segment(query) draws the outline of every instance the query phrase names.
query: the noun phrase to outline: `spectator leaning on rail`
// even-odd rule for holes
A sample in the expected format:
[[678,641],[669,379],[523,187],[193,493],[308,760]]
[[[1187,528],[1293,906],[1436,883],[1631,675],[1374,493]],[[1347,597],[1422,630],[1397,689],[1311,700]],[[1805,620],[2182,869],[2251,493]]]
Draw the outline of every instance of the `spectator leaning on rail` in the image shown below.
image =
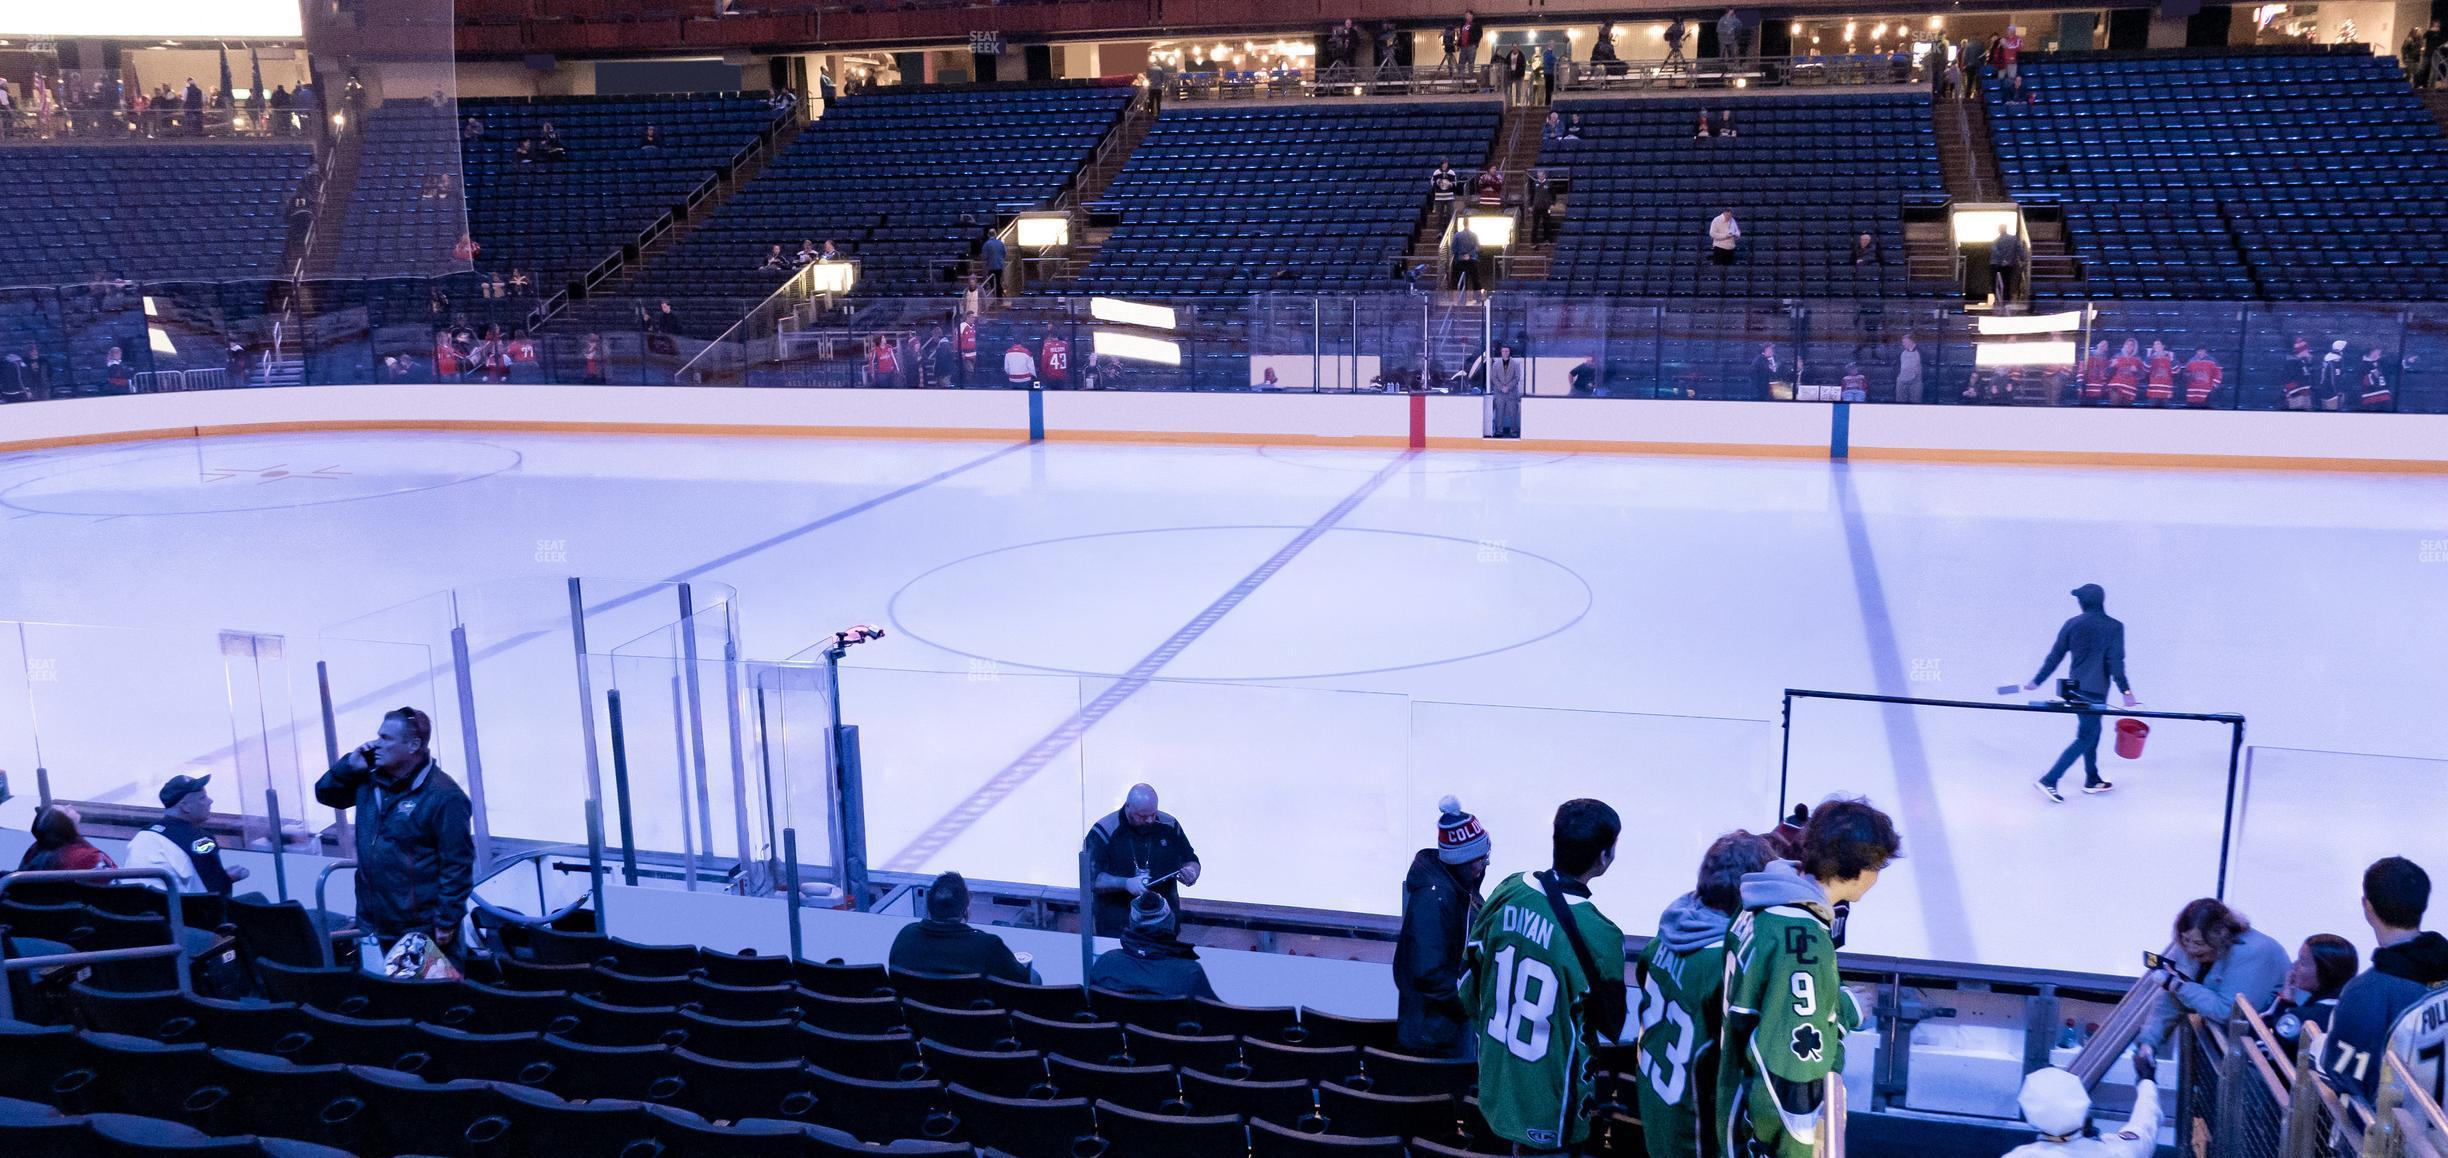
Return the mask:
[[343,755],[316,783],[315,798],[329,808],[354,808],[357,921],[387,949],[409,932],[429,932],[445,950],[453,948],[473,885],[474,861],[469,798],[430,756],[431,720],[423,711],[404,706],[386,713],[376,738]]
[[2174,1039],[2174,1027],[2185,1012],[2197,1014],[2213,1024],[2222,1025],[2234,1014],[2238,997],[2257,1010],[2268,1006],[2276,995],[2291,963],[2279,941],[2251,927],[2248,918],[2212,897],[2189,902],[2177,915],[2167,956],[2170,968],[2147,974],[2145,983],[2156,982],[2167,991],[2158,998],[2138,1039],[2161,1049]]
[[1766,839],[1739,829],[1718,838],[1703,855],[1695,890],[1674,900],[1662,913],[1657,933],[1639,958],[1630,984],[1631,1032],[1639,1059],[1639,1115],[1649,1158],[1701,1158],[1715,1121],[1714,1100],[1720,1058],[1715,1049],[1721,1028],[1724,951],[1732,918],[1741,910],[1740,884],[1746,875],[1764,870],[1775,857]]
[[2259,1014],[2292,1059],[2300,1046],[2304,1026],[2310,1024],[2327,1032],[2343,989],[2359,970],[2359,956],[2353,944],[2340,935],[2315,934],[2303,942],[2274,1002]]
[[1441,798],[1435,847],[1417,851],[1402,887],[1402,923],[1392,966],[1398,994],[1398,1042],[1406,1052],[1421,1056],[1455,1058],[1476,1057],[1475,1036],[1467,1032],[1469,1016],[1459,996],[1465,938],[1481,906],[1480,887],[1488,866],[1492,842],[1477,818],[1463,810],[1455,796]]
[[2369,1098],[2376,1089],[2390,1035],[2401,1015],[2435,988],[2448,983],[2448,937],[2419,929],[2430,896],[2430,880],[2422,868],[2407,858],[2391,856],[2371,864],[2363,876],[2363,911],[2377,942],[2369,970],[2344,986],[2318,1066],[2333,1083]]
[[1031,972],[1000,937],[969,925],[971,894],[964,878],[957,872],[946,872],[929,885],[924,895],[926,919],[904,926],[896,936],[887,959],[892,969],[904,972],[938,975],[976,974],[1018,982],[1032,982]]

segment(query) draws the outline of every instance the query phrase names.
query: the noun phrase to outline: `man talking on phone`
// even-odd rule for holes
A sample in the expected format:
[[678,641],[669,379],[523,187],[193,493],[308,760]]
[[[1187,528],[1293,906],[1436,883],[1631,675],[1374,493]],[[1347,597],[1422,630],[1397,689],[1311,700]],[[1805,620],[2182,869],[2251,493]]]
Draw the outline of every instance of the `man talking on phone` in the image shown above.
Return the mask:
[[1083,850],[1091,865],[1094,900],[1092,912],[1096,934],[1119,937],[1129,924],[1131,904],[1140,894],[1155,891],[1176,914],[1179,910],[1178,886],[1196,884],[1202,870],[1196,853],[1177,819],[1159,810],[1156,789],[1143,782],[1131,787],[1121,808],[1100,819],[1086,835]]
[[[2126,677],[2123,623],[2104,612],[2104,589],[2097,584],[2085,584],[2071,591],[2082,611],[2064,623],[2038,673],[2023,689],[2035,690],[2054,673],[2060,663],[2070,660],[2069,673],[2073,685],[2068,702],[2084,709],[2106,706],[2111,682],[2122,692],[2125,707],[2139,706]],[[2065,802],[2057,783],[2078,758],[2083,762],[2086,776],[2083,792],[2093,795],[2111,791],[2115,785],[2099,775],[2097,751],[2102,731],[2101,715],[2093,710],[2081,710],[2077,716],[2077,735],[2035,786],[2054,803]]]
[[343,755],[318,781],[314,795],[326,807],[355,809],[357,921],[388,951],[403,935],[423,931],[447,951],[454,951],[473,883],[474,858],[470,799],[430,756],[431,720],[423,711],[404,706],[385,714],[376,738]]

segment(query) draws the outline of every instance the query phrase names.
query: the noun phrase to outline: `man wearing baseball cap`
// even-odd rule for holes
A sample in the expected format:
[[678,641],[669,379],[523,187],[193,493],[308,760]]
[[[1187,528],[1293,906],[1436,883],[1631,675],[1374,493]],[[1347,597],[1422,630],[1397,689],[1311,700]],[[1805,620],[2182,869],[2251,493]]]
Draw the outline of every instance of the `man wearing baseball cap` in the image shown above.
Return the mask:
[[1465,1031],[1468,1014],[1457,990],[1463,967],[1464,940],[1483,902],[1479,891],[1489,864],[1492,842],[1477,818],[1463,810],[1456,797],[1441,798],[1435,847],[1418,850],[1403,885],[1402,923],[1392,968],[1398,989],[1398,1042],[1407,1052],[1428,1057],[1476,1057],[1476,1036]]
[[[136,833],[129,841],[126,868],[165,868],[177,878],[180,892],[230,895],[234,884],[249,877],[247,868],[223,866],[219,841],[201,826],[211,813],[212,800],[206,789],[210,776],[177,775],[164,784],[158,795],[164,809],[162,820]],[[157,881],[146,879],[142,882],[159,886]]]

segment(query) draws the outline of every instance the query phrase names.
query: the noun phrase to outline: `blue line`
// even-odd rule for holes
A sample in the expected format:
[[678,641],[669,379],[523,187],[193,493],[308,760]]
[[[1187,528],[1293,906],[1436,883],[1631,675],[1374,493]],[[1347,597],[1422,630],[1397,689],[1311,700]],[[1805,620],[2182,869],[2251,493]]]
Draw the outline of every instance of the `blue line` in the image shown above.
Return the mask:
[[1033,443],[1044,441],[1045,436],[1043,392],[1033,388],[1028,395],[1029,441]]
[[1083,734],[1147,686],[1162,669],[1360,505],[1421,452],[1406,450],[1231,586],[1082,707],[950,809],[882,865],[887,871],[914,872],[924,867],[949,844],[1080,740]]
[[1849,402],[1838,401],[1832,407],[1830,458],[1845,461],[1849,456]]
[[[1881,711],[1900,799],[1893,803],[1902,830],[1912,834],[1915,875],[1932,957],[1942,960],[1976,960],[1965,917],[1966,905],[1947,833],[1947,821],[1935,790],[1927,747],[1911,705],[1883,705]],[[1896,631],[1848,465],[1840,464],[1835,481],[1875,688],[1883,694],[1906,695],[1907,675],[1897,644]]]

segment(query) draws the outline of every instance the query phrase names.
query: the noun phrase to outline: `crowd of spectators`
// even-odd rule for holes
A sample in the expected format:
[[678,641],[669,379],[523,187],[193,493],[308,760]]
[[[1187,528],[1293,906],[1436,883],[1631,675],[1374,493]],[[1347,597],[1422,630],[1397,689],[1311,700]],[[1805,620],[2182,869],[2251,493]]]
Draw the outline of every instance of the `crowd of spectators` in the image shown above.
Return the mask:
[[285,137],[323,131],[326,108],[320,84],[310,80],[292,87],[278,82],[269,89],[240,90],[243,96],[218,86],[208,90],[193,76],[176,85],[164,80],[148,90],[119,70],[96,76],[37,72],[22,86],[0,77],[0,139],[169,139],[214,136]]

